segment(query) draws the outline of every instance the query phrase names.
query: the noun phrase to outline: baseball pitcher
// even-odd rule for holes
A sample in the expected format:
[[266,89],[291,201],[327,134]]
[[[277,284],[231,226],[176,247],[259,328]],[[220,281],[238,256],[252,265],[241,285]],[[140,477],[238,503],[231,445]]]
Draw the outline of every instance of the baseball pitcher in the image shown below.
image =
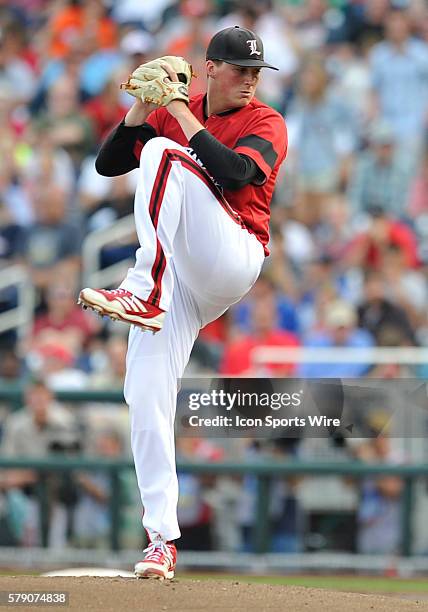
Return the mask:
[[[182,376],[200,329],[218,317],[247,293],[259,275],[267,251],[270,202],[279,168],[286,155],[287,137],[284,120],[277,112],[255,98],[261,67],[277,69],[264,61],[262,40],[252,31],[236,26],[219,31],[210,42],[206,53],[207,92],[189,99],[188,90],[192,75],[191,66],[182,58],[166,56],[139,66],[123,86],[136,100],[124,119],[103,143],[95,163],[98,173],[113,177],[139,167],[139,178],[135,198],[135,221],[140,247],[136,253],[136,262],[118,288],[111,290],[85,288],[80,292],[79,303],[109,317],[131,324],[125,383],[125,397],[130,409],[132,449],[144,512],[143,521],[149,540],[144,559],[135,565],[136,576],[169,579],[174,576],[177,552],[174,541],[180,537],[177,515],[178,488],[175,463],[174,426],[178,381]],[[140,330],[150,330],[153,334],[141,334]]]

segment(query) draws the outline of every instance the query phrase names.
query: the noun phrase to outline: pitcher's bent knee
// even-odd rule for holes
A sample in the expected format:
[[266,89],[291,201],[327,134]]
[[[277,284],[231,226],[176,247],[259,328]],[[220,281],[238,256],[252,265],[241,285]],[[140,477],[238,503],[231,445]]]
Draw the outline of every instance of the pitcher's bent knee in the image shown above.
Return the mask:
[[144,146],[141,152],[140,159],[140,163],[147,159],[153,160],[154,156],[161,155],[167,149],[177,149],[185,150],[183,147],[173,140],[165,137],[154,137],[147,142]]

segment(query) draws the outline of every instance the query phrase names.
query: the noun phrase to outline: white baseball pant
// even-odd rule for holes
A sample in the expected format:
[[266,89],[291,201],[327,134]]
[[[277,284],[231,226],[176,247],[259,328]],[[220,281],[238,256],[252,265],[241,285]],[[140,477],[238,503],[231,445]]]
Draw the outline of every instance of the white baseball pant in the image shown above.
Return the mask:
[[248,292],[258,277],[264,260],[264,251],[260,242],[242,226],[233,211],[227,209],[227,205],[209,177],[182,146],[167,138],[157,137],[149,141],[142,150],[139,176],[135,199],[135,223],[141,248],[137,249],[135,266],[131,268],[121,286],[144,300],[151,300],[167,312],[162,330],[154,335],[130,328],[125,385],[125,398],[130,409],[131,443],[139,488],[144,509],[143,524],[152,536],[159,534],[164,540],[174,540],[180,536],[177,518],[178,486],[175,461],[174,424],[178,384],[188,362],[191,350],[201,328],[218,317]]

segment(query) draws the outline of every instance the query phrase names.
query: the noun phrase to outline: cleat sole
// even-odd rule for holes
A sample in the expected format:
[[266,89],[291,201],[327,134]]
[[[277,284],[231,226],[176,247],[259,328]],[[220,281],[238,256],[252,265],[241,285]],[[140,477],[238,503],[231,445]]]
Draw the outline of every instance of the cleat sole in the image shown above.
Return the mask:
[[153,579],[162,581],[167,580],[172,580],[174,577],[174,571],[169,572],[165,575],[161,570],[158,571],[154,569],[149,569],[151,570],[147,570],[142,574],[135,572],[136,579]]

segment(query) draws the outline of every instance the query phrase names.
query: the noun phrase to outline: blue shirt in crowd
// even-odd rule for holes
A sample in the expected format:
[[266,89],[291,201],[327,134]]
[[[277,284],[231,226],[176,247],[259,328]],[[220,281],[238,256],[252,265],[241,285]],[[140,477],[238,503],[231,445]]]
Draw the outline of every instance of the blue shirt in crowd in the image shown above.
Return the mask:
[[[364,375],[367,371],[370,364],[358,363],[311,363],[301,364],[299,371],[299,376],[310,378],[356,378]],[[339,347],[334,344],[332,336],[327,332],[315,332],[307,337],[303,347],[312,348],[368,348],[374,345],[374,340],[370,333],[363,329],[356,329],[351,331],[345,343]]]

